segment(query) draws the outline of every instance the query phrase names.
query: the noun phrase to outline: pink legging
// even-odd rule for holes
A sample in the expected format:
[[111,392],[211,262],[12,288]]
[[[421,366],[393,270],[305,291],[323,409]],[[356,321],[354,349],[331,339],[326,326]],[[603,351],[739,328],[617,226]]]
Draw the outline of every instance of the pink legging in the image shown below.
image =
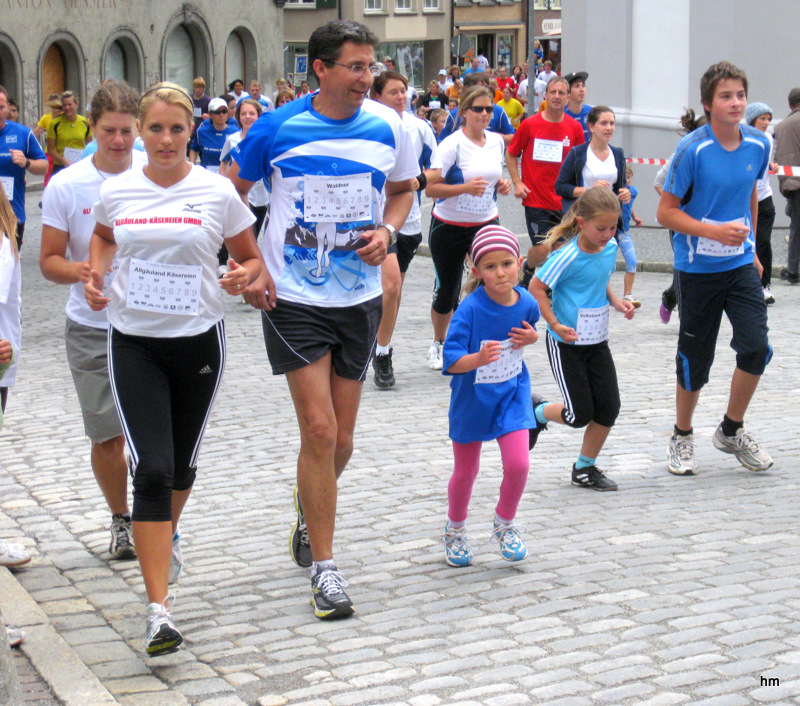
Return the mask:
[[[505,434],[497,439],[501,453],[503,469],[503,480],[500,487],[500,495],[496,510],[497,515],[504,520],[514,520],[525,487],[529,469],[529,434],[527,428]],[[454,460],[454,470],[448,485],[448,517],[450,521],[458,523],[466,520],[474,482],[479,471],[482,442],[478,441],[467,443],[453,442]]]

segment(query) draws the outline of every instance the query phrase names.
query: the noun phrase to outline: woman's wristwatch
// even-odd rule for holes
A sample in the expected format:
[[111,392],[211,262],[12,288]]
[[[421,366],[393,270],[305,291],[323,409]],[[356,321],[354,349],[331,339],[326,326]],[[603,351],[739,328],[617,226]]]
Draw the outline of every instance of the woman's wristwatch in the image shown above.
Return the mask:
[[395,244],[397,240],[397,231],[395,227],[389,223],[385,222],[380,224],[377,228],[385,228],[389,233],[390,238],[389,241],[389,247]]

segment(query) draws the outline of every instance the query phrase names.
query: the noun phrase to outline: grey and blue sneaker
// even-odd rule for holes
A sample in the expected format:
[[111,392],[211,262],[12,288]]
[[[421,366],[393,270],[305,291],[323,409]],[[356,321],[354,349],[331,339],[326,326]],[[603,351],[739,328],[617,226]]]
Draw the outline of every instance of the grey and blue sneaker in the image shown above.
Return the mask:
[[181,633],[176,628],[169,608],[174,604],[174,598],[168,595],[162,603],[150,603],[148,607],[146,642],[146,651],[149,656],[158,656],[172,653],[176,651],[183,640]]
[[448,522],[441,540],[444,545],[446,562],[451,566],[458,567],[463,567],[471,565],[473,560],[473,552],[470,546],[468,537],[466,533],[466,527],[457,528],[450,528]]
[[773,460],[767,452],[760,448],[759,444],[743,426],[739,428],[736,434],[732,436],[724,436],[722,429],[722,424],[719,424],[713,436],[713,443],[716,448],[726,453],[733,454],[742,465],[752,471],[761,471],[769,469],[773,464]]

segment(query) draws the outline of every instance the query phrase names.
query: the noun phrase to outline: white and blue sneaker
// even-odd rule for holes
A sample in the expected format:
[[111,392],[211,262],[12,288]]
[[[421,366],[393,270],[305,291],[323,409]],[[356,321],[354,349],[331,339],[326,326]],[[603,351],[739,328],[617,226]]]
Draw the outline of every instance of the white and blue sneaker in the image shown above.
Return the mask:
[[471,565],[473,560],[473,553],[469,543],[469,538],[466,533],[466,527],[454,528],[450,527],[448,522],[441,540],[444,545],[446,562],[451,566],[458,567],[463,567]]
[[173,584],[178,582],[180,575],[182,571],[183,563],[182,551],[180,541],[180,535],[177,529],[173,535],[172,546],[169,569],[169,584]]
[[521,525],[500,523],[495,519],[492,538],[500,544],[500,550],[502,558],[510,562],[515,562],[523,560],[527,557],[527,546],[521,535],[525,528]]
[[167,596],[162,603],[149,603],[146,625],[146,652],[148,656],[158,656],[172,653],[176,651],[183,640],[182,636],[175,626],[170,609],[174,603],[174,596]]

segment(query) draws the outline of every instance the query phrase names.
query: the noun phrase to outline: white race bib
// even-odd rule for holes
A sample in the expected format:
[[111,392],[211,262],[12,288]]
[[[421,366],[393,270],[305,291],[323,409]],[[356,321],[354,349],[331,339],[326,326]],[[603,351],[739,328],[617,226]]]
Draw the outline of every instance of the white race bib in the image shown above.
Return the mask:
[[207,171],[208,171],[215,174],[219,174],[220,172],[220,166],[218,165],[210,165],[206,166]]
[[304,192],[303,211],[303,220],[311,222],[331,222],[336,223],[366,221],[373,222],[371,177],[369,173],[342,176],[310,175],[303,175]]
[[563,159],[563,151],[564,143],[559,141],[535,138],[533,151],[532,155],[532,159],[539,161],[544,161],[548,162],[561,163]]
[[196,105],[193,109],[193,117],[197,118],[201,118],[202,116],[202,108]]
[[[743,254],[744,252],[744,243],[737,246],[726,245],[716,240],[702,237],[698,237],[697,247],[696,251],[698,255],[704,255],[714,257],[726,257]],[[744,217],[727,221],[718,221],[706,218],[701,219],[703,222],[717,225],[725,223],[738,223],[745,224],[746,222]]]
[[82,159],[83,153],[83,149],[69,148],[65,148],[63,156],[72,164],[76,163]]
[[578,338],[576,345],[589,345],[603,342],[608,339],[609,319],[609,305],[597,308],[579,308],[576,331]]
[[126,304],[131,308],[163,314],[198,315],[202,275],[202,266],[157,263],[131,258],[129,269],[129,278]]
[[13,201],[14,187],[14,177],[0,177],[0,183],[2,183],[4,189],[7,197],[9,201]]
[[482,196],[476,196],[468,193],[460,194],[457,199],[456,206],[456,210],[463,212],[481,214],[489,214],[495,209],[496,203],[494,197],[494,190],[487,188],[484,192]]
[[[501,355],[496,361],[480,367],[476,369],[476,373],[475,384],[479,384],[500,383],[517,376],[522,371],[523,357],[523,348],[513,349],[511,339],[507,339],[501,342]],[[481,341],[482,348],[487,341]]]
[[[16,263],[9,238],[0,234],[0,304],[6,304],[9,296],[13,274]],[[15,237],[13,233],[10,237]]]

